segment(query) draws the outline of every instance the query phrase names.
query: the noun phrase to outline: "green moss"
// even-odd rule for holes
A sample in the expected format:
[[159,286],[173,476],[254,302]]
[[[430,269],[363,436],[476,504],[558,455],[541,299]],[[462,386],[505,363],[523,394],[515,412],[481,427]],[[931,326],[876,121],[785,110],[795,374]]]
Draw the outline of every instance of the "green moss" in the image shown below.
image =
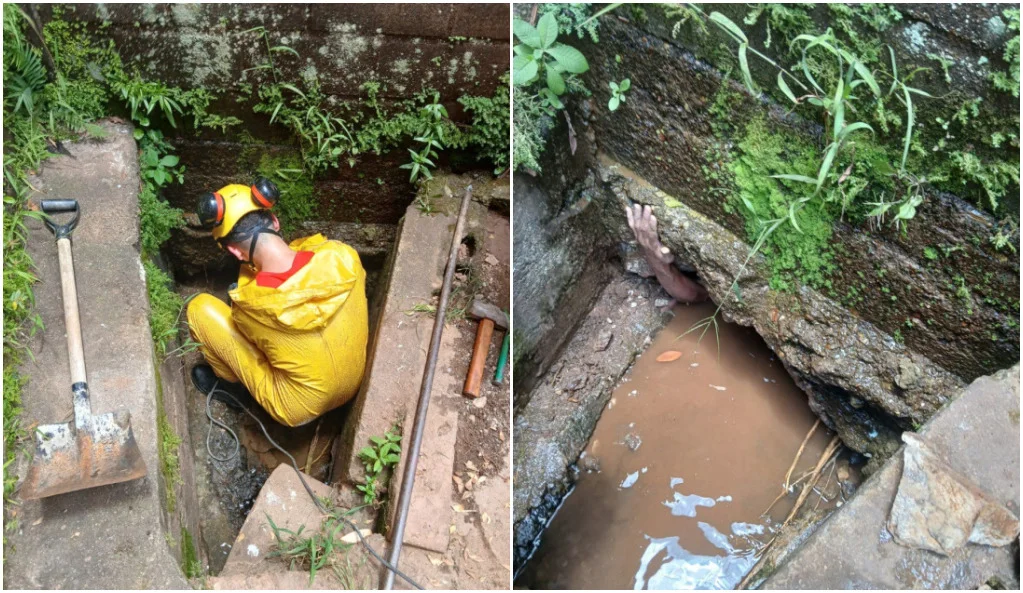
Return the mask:
[[[739,194],[733,198],[734,207],[744,215],[747,237],[752,244],[763,230],[764,221],[788,217],[789,203],[805,194],[807,186],[770,177],[779,174],[794,174],[812,176],[816,174],[818,154],[815,148],[802,137],[786,130],[770,129],[764,120],[757,118],[748,124],[737,146],[738,150],[728,166]],[[770,286],[775,289],[794,290],[800,281],[816,288],[830,287],[829,275],[834,268],[831,241],[833,223],[837,218],[834,206],[812,199],[796,216],[801,233],[787,223],[782,225],[770,236],[762,249],[771,271]]]
[[157,391],[157,420],[158,456],[160,467],[160,472],[163,478],[166,495],[166,504],[168,513],[173,513],[176,509],[176,487],[182,483],[180,472],[180,462],[178,450],[183,440],[175,432],[168,420],[164,406],[164,397],[161,376],[158,367],[155,371],[155,379]]
[[172,289],[173,285],[172,279],[152,261],[145,259],[143,264],[150,307],[149,317],[151,332],[157,356],[160,360],[166,353],[166,347],[177,335],[177,320],[183,305],[183,298]]
[[992,72],[991,79],[996,89],[1010,93],[1015,97],[1019,97],[1020,83],[1020,11],[1018,7],[1003,11],[1003,15],[1008,19],[1007,30],[1016,31],[1016,35],[1008,40],[1004,49],[1003,58],[1008,65],[1007,72]]
[[280,198],[273,210],[280,220],[282,233],[289,235],[298,229],[301,222],[312,219],[317,211],[318,203],[315,198],[312,178],[303,168],[301,158],[294,154],[277,155],[265,154],[260,157],[257,167],[257,174],[273,180],[280,190]]
[[205,574],[201,563],[199,559],[192,535],[183,525],[181,531],[181,556],[182,570],[187,578],[201,578]]
[[503,84],[498,86],[492,97],[464,95],[458,100],[472,116],[472,126],[465,135],[465,145],[478,147],[479,154],[493,163],[496,169],[503,169],[508,166],[509,150],[510,115],[508,93],[508,74],[502,77]]
[[813,28],[813,21],[808,11],[815,6],[811,3],[797,4],[756,4],[743,20],[746,25],[755,25],[762,15],[766,15],[765,20],[766,37],[764,46],[770,48],[774,42],[781,48],[787,48],[795,37]]

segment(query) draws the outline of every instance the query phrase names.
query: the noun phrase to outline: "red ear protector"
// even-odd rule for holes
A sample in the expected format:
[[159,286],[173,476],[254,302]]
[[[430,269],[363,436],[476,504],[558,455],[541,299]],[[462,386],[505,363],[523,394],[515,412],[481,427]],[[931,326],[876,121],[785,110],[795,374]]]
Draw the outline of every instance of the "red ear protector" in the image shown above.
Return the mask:
[[223,222],[225,210],[225,205],[223,197],[217,192],[203,194],[200,198],[197,207],[197,214],[203,228],[210,230],[219,225]]
[[264,208],[269,209],[275,205],[279,198],[279,190],[275,184],[270,180],[264,177],[258,177],[251,187],[252,196],[255,202]]
[[[197,214],[203,227],[210,230],[223,223],[226,210],[225,200],[218,191],[201,195],[197,207]],[[279,201],[280,192],[276,185],[270,180],[264,177],[258,177],[250,187],[251,197],[255,205],[261,208],[270,209]]]

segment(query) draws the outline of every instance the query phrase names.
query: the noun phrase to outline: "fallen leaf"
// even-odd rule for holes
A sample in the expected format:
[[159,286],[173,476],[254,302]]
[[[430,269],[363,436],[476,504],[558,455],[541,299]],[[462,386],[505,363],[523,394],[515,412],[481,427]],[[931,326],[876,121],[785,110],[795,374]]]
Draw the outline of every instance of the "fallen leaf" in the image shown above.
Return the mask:
[[656,359],[657,362],[670,362],[679,359],[682,355],[681,351],[669,350],[659,355]]
[[464,507],[460,504],[455,504],[451,506],[453,510],[460,513],[465,512],[465,511]]
[[491,519],[489,516],[485,511],[483,514],[482,512],[481,519],[482,523],[487,524],[491,523]]
[[465,462],[465,464],[466,468],[473,471],[478,471],[476,466],[473,461],[469,460]]

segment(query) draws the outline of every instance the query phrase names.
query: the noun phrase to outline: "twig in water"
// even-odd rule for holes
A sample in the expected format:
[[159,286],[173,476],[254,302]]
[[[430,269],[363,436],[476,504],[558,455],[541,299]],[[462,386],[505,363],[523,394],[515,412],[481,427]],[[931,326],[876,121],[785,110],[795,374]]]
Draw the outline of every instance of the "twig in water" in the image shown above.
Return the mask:
[[820,419],[818,418],[806,435],[799,448],[786,474],[783,486],[781,492],[761,515],[762,516],[767,515],[776,503],[788,493],[794,484],[790,483],[792,474],[808,442],[816,430],[820,423]]
[[[837,451],[840,445],[840,439],[835,435],[825,448],[809,476],[811,480],[805,485],[792,509],[778,530],[779,532],[785,528],[799,511],[809,494],[814,488],[823,468]],[[758,561],[739,583],[736,589],[744,589],[759,571],[766,560],[766,552],[775,542],[778,536],[774,536],[759,552],[760,556]]]

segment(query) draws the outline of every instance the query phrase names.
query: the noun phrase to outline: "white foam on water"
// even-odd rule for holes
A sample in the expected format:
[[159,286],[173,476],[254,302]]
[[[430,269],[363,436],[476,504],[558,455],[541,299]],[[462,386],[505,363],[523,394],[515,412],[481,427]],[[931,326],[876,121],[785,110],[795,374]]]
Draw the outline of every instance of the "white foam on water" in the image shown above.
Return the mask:
[[[669,590],[716,589],[733,589],[757,561],[751,553],[732,554],[721,556],[704,556],[691,553],[680,546],[678,537],[656,538],[646,537],[649,543],[640,560],[640,565],[634,577],[633,590]],[[652,575],[646,576],[654,560],[663,554],[664,557]]]

